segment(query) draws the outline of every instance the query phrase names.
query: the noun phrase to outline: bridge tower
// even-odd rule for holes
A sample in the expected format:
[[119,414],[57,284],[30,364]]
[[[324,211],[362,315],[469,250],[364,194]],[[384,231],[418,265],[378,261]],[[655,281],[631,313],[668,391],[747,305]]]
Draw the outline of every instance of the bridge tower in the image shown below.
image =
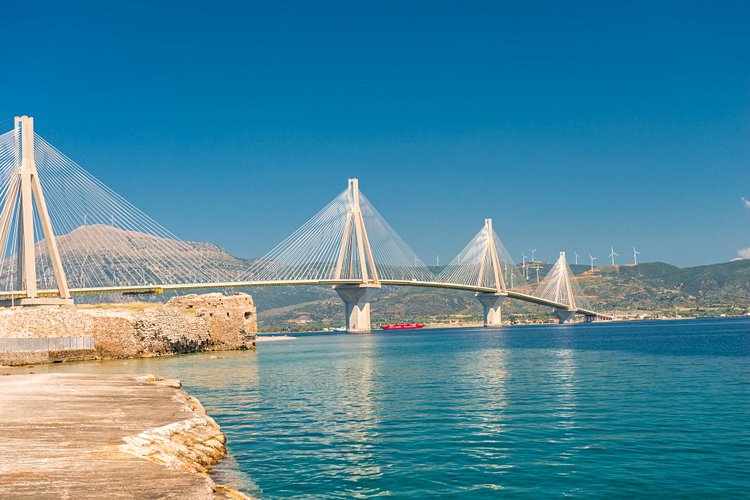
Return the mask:
[[373,292],[381,286],[361,210],[358,179],[353,178],[348,180],[348,214],[341,240],[334,275],[334,280],[342,280],[342,276],[359,274],[358,283],[337,285],[333,287],[345,303],[346,331],[352,333],[367,333],[371,332],[370,303]]
[[577,309],[576,297],[572,286],[572,278],[570,274],[565,252],[561,252],[558,261],[560,263],[560,267],[565,270],[561,274],[562,287],[565,289],[565,296],[567,297],[568,309],[556,309],[554,314],[561,324],[570,321],[575,314]]
[[[17,281],[16,288],[23,296],[18,303],[22,305],[69,305],[73,303],[62,264],[55,236],[47,208],[34,157],[34,140],[33,117],[21,116],[14,119],[14,125],[16,132],[16,165],[0,215],[0,248],[6,248],[12,222],[16,213],[17,235]],[[35,254],[34,207],[43,232],[57,287],[57,297],[40,297],[37,287],[36,258]]]
[[480,283],[489,272],[490,282],[494,284],[496,292],[479,292],[476,295],[483,308],[484,327],[494,327],[502,325],[502,319],[501,306],[507,294],[507,289],[501,266],[495,241],[495,237],[491,218],[485,219],[484,234],[485,242],[480,262],[479,277]]
[[567,309],[555,309],[553,313],[560,323],[566,323],[570,321],[576,313],[578,306],[572,283],[572,279],[567,261],[565,252],[560,252],[559,258],[545,279],[547,289],[553,293],[553,301],[567,304]]

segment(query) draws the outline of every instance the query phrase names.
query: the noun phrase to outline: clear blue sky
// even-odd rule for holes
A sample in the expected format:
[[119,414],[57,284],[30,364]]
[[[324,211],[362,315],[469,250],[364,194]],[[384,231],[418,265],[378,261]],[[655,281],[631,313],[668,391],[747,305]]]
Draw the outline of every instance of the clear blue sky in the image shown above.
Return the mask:
[[590,252],[605,262],[611,241],[626,261],[635,242],[643,260],[689,265],[726,261],[750,244],[750,211],[740,199],[750,197],[750,1],[696,2],[298,2],[202,2],[191,8],[184,2],[129,1],[125,2],[13,2],[5,4],[1,19],[5,51],[0,91],[0,125],[9,130],[13,114],[33,114],[38,132],[96,176],[182,238],[216,242],[238,256],[261,256],[345,188],[347,177],[359,176],[363,191],[424,261],[448,261],[490,217],[516,260],[522,250],[538,248],[537,256],[551,261],[559,250]]

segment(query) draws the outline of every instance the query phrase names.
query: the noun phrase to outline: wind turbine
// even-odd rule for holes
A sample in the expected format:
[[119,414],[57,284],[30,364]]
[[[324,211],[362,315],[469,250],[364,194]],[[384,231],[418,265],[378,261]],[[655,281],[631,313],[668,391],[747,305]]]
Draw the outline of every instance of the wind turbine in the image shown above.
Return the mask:
[[589,256],[591,264],[591,271],[593,271],[594,267],[594,261],[598,259],[597,257],[593,257],[590,253]]
[[534,257],[534,253],[538,250],[536,249],[532,249],[534,250],[530,250],[531,254],[531,261],[533,262],[535,261]]
[[578,251],[574,252],[575,258],[575,264],[578,265],[579,254],[576,252]]
[[640,251],[639,253],[634,245],[633,247],[633,251],[634,265],[636,265],[638,264],[637,260],[637,256],[640,255]]
[[612,245],[611,246],[611,252],[609,255],[610,259],[611,258],[613,268],[615,265],[615,256],[621,256],[615,252]]
[[522,267],[523,273],[526,279],[528,279],[528,274],[527,270],[526,259],[528,258],[522,251],[523,262]]
[[439,267],[439,262],[440,262],[439,260],[440,256],[438,256],[440,255],[436,256],[436,267]]

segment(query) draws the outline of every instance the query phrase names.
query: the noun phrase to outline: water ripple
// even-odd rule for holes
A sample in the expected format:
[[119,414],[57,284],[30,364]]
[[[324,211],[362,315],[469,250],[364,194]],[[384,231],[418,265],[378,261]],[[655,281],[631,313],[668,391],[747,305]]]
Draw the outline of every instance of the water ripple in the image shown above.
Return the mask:
[[[259,344],[258,352],[226,353],[217,359],[202,355],[119,364],[77,365],[81,369],[150,371],[181,378],[227,432],[232,459],[221,468],[222,479],[268,498],[418,498],[449,497],[494,498],[500,495],[523,498],[558,497],[746,497],[750,464],[750,320],[726,320],[508,328],[490,331],[470,329],[379,335],[304,335],[293,342]],[[244,471],[246,480],[236,479]]]

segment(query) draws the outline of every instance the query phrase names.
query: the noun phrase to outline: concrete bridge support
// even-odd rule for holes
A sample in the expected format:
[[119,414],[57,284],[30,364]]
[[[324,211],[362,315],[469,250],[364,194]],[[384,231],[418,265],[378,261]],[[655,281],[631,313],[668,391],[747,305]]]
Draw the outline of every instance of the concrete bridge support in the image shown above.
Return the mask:
[[356,285],[339,285],[334,288],[345,304],[346,326],[347,333],[371,333],[370,307],[370,301],[376,287]]
[[584,322],[589,323],[593,322],[596,320],[596,316],[592,315],[585,315],[584,318]]
[[483,307],[484,327],[496,327],[502,325],[502,321],[501,306],[506,296],[504,294],[496,293],[481,292],[476,294]]
[[558,320],[560,324],[568,323],[575,315],[576,311],[572,310],[560,309],[554,309],[554,315]]

